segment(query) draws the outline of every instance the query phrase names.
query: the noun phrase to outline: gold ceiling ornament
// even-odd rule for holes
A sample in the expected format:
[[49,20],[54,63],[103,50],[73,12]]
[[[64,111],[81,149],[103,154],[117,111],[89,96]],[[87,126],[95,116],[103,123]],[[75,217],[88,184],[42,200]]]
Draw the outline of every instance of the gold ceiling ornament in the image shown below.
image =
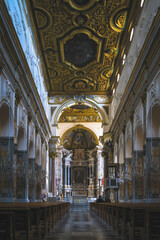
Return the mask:
[[119,9],[117,9],[113,12],[111,17],[110,20],[110,24],[111,28],[117,32],[119,32],[123,31],[123,30],[125,26],[127,17],[127,12],[128,10],[125,6],[125,8],[123,7]]
[[111,77],[113,72],[113,68],[108,68],[110,69],[104,69],[101,74],[102,78],[106,79],[107,78],[111,79],[109,78]]
[[109,0],[105,1],[95,0],[71,0],[57,1],[43,0],[39,1],[35,0],[28,0],[27,5],[32,19],[31,23],[35,21],[35,25],[37,32],[36,42],[40,49],[42,58],[42,64],[46,86],[49,96],[70,95],[75,95],[84,92],[85,95],[110,95],[109,87],[115,62],[119,48],[121,33],[125,27],[126,17],[130,2],[130,0]]
[[65,84],[64,85],[64,90],[67,91],[69,89],[71,93],[73,91],[74,93],[76,89],[76,92],[94,91],[95,91],[96,85],[93,81],[87,79],[81,78],[83,79],[79,78],[76,78],[71,80]]
[[35,17],[36,15],[38,29],[42,30],[47,28],[51,27],[51,26],[53,23],[53,19],[51,15],[43,9],[39,8],[36,8],[34,9],[35,13]]
[[79,15],[74,15],[72,20],[75,26],[83,26],[87,25],[89,20],[89,16],[86,14],[77,14]]
[[71,7],[76,10],[79,11],[85,11],[91,8],[95,3],[99,1],[100,0],[64,0],[64,2],[68,3],[70,6]]

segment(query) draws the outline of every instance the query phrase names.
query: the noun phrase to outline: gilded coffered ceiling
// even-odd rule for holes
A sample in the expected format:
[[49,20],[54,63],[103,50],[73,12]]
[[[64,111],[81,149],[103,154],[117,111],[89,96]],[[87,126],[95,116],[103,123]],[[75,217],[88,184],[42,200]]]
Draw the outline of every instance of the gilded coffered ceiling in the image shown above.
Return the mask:
[[120,45],[121,36],[126,22],[130,1],[128,0],[55,0],[29,0],[29,4],[28,7],[31,8],[31,18],[34,22],[37,39],[42,58],[42,63],[47,89],[50,96],[59,95],[69,95],[80,94],[82,93],[86,95],[106,95],[109,88],[111,76],[114,70],[115,59],[116,59]]

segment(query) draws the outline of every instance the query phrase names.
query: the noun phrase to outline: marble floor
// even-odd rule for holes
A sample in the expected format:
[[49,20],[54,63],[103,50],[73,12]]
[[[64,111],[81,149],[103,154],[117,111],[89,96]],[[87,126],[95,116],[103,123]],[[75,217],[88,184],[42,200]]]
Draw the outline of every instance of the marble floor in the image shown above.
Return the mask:
[[48,235],[45,239],[46,240],[97,240],[125,240],[119,236],[111,226],[110,226],[93,213],[90,212],[88,207],[79,205],[80,206],[71,206],[70,210],[64,217],[55,227],[53,230],[53,232]]

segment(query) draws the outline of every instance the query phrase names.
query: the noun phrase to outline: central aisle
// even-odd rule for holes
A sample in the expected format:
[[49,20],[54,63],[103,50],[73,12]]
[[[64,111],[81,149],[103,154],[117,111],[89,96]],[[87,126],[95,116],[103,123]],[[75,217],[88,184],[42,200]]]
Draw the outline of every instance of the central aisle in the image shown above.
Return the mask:
[[71,206],[70,210],[64,217],[55,227],[53,231],[45,240],[76,240],[123,240],[123,238],[120,238],[113,229],[112,227],[111,227],[100,219],[100,218],[89,211],[88,207],[84,206]]

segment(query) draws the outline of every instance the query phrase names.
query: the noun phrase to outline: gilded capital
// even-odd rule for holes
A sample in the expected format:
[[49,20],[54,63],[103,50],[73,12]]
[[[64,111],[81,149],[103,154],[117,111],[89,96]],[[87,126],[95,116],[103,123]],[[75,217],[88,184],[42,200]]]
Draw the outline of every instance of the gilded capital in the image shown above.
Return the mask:
[[50,154],[49,152],[49,155],[53,160],[56,156],[57,158],[57,152],[51,152]]

